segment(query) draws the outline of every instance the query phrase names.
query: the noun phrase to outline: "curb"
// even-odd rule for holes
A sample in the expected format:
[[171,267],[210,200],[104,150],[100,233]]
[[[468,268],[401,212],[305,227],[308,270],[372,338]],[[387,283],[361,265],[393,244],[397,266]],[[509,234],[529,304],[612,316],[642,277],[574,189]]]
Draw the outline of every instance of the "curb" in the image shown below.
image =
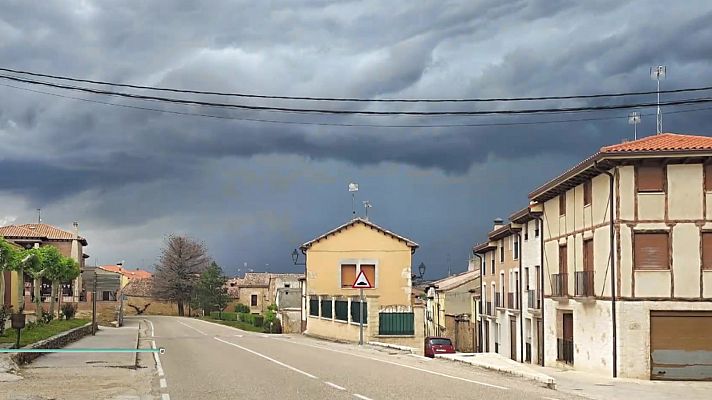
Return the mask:
[[[82,338],[91,334],[91,322],[85,323],[85,325],[65,331],[51,337],[23,347],[23,349],[37,349],[56,348],[63,347]],[[18,365],[28,364],[45,353],[14,353],[9,357]],[[64,341],[65,337],[69,340]]]
[[390,348],[408,352],[412,354],[416,354],[416,349],[415,349],[411,347],[394,344],[372,341],[367,342],[368,346],[369,345],[387,348]]
[[[140,344],[140,336],[141,326],[141,322],[146,321],[144,320],[140,320],[139,323],[136,336],[136,343],[135,347],[138,351]],[[138,367],[138,352],[137,352],[135,353],[134,354],[134,367]]]
[[509,368],[471,362],[467,360],[459,359],[436,354],[435,357],[439,359],[457,362],[474,366],[522,378],[543,384],[550,389],[556,389],[556,381],[554,378],[544,374],[536,373],[529,373],[522,371]]

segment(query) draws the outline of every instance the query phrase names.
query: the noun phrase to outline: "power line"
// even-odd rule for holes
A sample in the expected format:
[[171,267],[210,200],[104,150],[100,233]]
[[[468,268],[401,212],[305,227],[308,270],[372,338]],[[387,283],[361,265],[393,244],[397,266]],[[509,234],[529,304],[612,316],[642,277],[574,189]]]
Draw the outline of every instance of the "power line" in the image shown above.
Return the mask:
[[[600,117],[535,121],[527,121],[492,123],[435,124],[398,124],[394,125],[355,123],[341,123],[298,121],[291,121],[225,116],[210,114],[186,112],[114,103],[42,91],[0,83],[1,86],[29,92],[85,102],[117,107],[169,114],[210,118],[218,119],[265,123],[293,125],[305,125],[343,127],[399,128],[443,128],[476,127],[517,126],[536,125],[611,120],[626,118],[626,116]],[[672,114],[712,110],[712,106],[685,110],[670,111],[666,114]],[[641,116],[652,116],[656,113],[646,113]]]
[[150,100],[187,105],[239,109],[257,111],[273,111],[293,113],[349,115],[392,116],[466,116],[489,115],[518,115],[535,114],[568,113],[650,107],[658,105],[665,106],[707,103],[712,102],[711,97],[675,100],[659,103],[642,103],[561,108],[551,108],[507,110],[459,111],[385,111],[316,109],[247,105],[243,104],[221,103],[143,95],[95,89],[77,86],[72,86],[21,78],[10,76],[0,75],[0,78],[29,84],[46,86],[55,88],[85,92],[93,94],[115,96],[141,100]]
[[[33,76],[69,81],[136,89],[159,91],[190,94],[213,95],[248,98],[318,101],[347,102],[418,103],[448,103],[483,102],[533,101],[604,98],[649,95],[659,93],[656,91],[626,92],[610,93],[583,95],[543,96],[533,97],[474,98],[426,99],[421,98],[399,99],[357,98],[335,97],[294,96],[276,95],[266,95],[245,93],[206,91],[126,84],[95,80],[85,79],[26,71],[0,67],[0,71]],[[712,86],[689,88],[660,91],[661,94],[693,92],[712,90]]]

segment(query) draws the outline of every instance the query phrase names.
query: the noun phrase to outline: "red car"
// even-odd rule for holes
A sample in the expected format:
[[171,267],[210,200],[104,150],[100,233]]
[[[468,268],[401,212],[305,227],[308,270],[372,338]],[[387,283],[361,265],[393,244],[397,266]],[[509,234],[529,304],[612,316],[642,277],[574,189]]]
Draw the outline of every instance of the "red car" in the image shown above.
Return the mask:
[[434,358],[435,354],[439,354],[456,353],[455,349],[452,344],[451,340],[449,338],[439,337],[425,337],[424,353],[425,357]]

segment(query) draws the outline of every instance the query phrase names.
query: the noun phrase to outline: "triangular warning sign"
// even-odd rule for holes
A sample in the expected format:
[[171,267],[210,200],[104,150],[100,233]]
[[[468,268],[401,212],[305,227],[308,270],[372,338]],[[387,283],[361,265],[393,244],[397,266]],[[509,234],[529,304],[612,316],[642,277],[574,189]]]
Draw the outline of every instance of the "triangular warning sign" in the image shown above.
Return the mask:
[[352,284],[352,288],[364,289],[368,289],[373,288],[372,284],[371,284],[366,276],[362,270],[357,277],[353,285]]

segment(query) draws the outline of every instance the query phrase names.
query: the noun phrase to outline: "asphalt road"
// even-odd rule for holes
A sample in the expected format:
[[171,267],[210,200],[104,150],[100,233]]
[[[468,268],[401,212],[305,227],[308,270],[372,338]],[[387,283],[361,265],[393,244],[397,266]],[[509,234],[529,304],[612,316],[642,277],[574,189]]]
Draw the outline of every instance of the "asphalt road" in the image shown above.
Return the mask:
[[173,317],[143,317],[150,322],[146,339],[155,341],[156,346],[166,348],[165,354],[158,355],[156,386],[163,400],[200,399],[358,399],[364,400],[401,399],[571,399],[577,398],[520,379],[481,369],[441,360],[432,360],[373,348],[319,341],[298,335],[266,335],[241,331],[233,328],[194,319]]

